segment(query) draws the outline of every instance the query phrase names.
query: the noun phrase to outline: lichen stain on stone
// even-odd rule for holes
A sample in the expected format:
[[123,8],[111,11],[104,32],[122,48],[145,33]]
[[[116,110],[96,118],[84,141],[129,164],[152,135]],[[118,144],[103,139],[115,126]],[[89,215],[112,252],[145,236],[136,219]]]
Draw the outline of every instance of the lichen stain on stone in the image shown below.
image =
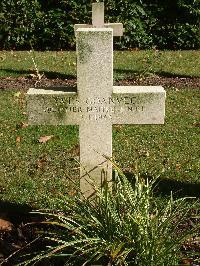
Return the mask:
[[101,32],[101,34],[99,37],[99,32],[94,32],[90,31],[92,32],[85,32],[84,35],[82,34],[78,36],[77,40],[77,44],[78,58],[79,62],[83,64],[87,62],[90,58],[92,53],[93,52],[92,47],[94,47],[94,42],[96,45],[96,47],[100,47],[105,45],[104,43],[106,42],[107,44],[107,41],[110,37],[111,33],[109,32]]
[[158,95],[153,93],[149,93],[147,97],[146,93],[141,93],[137,95],[137,103],[140,105],[144,105],[148,106],[152,104],[155,100],[157,100]]
[[78,56],[79,62],[83,64],[87,62],[90,57],[90,55],[92,52],[91,45],[90,47],[89,43],[84,40],[86,38],[80,38],[77,45],[78,52]]
[[56,118],[57,122],[59,122],[63,121],[66,115],[66,108],[67,104],[65,103],[64,105],[63,102],[58,98],[59,99],[52,97],[48,99],[48,102],[46,106],[48,105],[51,110],[52,110],[51,113],[53,113]]

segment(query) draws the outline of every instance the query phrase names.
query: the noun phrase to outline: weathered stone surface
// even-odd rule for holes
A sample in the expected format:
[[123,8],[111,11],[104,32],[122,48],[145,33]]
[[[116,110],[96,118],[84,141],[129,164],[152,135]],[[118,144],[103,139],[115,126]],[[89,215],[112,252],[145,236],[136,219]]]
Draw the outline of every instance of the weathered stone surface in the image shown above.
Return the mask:
[[[112,28],[113,30],[113,36],[114,36],[118,37],[123,36],[124,28],[123,29],[123,24],[121,23],[104,23],[104,27],[107,28]],[[82,28],[93,28],[93,25],[85,24],[75,24],[74,27],[75,33],[77,29]]]
[[[105,179],[109,181],[112,179],[112,166],[109,158],[112,158],[112,124],[163,124],[165,113],[165,90],[160,86],[113,86],[113,28],[107,27],[102,28],[103,18],[103,5],[99,3],[95,3],[93,7],[93,20],[97,28],[82,28],[78,26],[76,31],[77,49],[77,89],[72,91],[66,88],[34,89],[29,90],[27,96],[27,100],[29,119],[29,123],[34,124],[75,124],[79,125],[80,151],[80,183],[82,192],[87,196],[92,195],[93,191],[90,183],[94,180],[95,185],[99,186]],[[123,27],[117,25],[115,31],[123,31]],[[96,8],[100,8],[100,15],[96,14]]]
[[104,4],[103,2],[100,2],[96,3],[92,3],[92,24],[75,24],[74,27],[75,33],[77,29],[82,28],[93,28],[91,27],[98,28],[104,28],[102,27],[108,28],[112,28],[113,30],[113,36],[123,36],[123,31],[124,31],[122,23],[104,23]]
[[165,115],[165,102],[166,94],[162,86],[114,86],[113,91],[113,101],[116,102],[116,107],[114,115],[112,115],[112,123],[115,124],[163,124]]
[[72,90],[72,88],[30,88],[27,93],[26,97],[27,101],[27,108],[28,112],[29,124],[42,125],[64,125],[75,124],[73,125],[79,124],[81,116],[80,107],[78,97],[76,90]]
[[76,91],[71,91],[67,88],[48,89],[38,89],[30,88],[27,94],[27,102],[29,117],[29,124],[38,124],[71,125],[69,124],[79,125],[83,122],[84,123],[88,120],[91,122],[101,122],[105,120],[111,120],[111,124],[160,124],[164,123],[165,109],[165,100],[166,94],[164,90],[161,86],[114,86],[111,95],[102,94],[104,95],[94,95],[95,92],[81,100],[79,95]]
[[102,2],[97,3],[99,2],[95,3],[92,3],[92,21],[93,27],[104,27],[104,3]]
[[[111,165],[103,156],[111,157],[112,151],[112,128],[111,121],[107,119],[95,119],[92,111],[89,110],[94,106],[93,101],[94,99],[103,97],[108,98],[112,96],[113,70],[113,47],[112,43],[113,35],[112,29],[103,29],[105,28],[97,29],[94,28],[90,29],[77,29],[77,80],[78,92],[80,100],[80,103],[84,111],[83,114],[83,119],[80,124],[79,135],[80,133],[80,141],[81,187],[85,194],[91,193],[91,186],[89,185],[87,177],[88,175],[95,180],[98,185],[101,183],[101,178],[107,176],[109,180],[112,178]],[[101,107],[100,103],[95,104],[96,108]]]

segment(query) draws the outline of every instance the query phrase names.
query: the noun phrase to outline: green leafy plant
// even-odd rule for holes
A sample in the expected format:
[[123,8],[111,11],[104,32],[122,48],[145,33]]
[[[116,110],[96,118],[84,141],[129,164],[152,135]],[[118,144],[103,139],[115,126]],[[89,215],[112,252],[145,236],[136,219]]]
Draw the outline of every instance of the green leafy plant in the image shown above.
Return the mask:
[[[129,48],[138,47],[143,49],[156,47],[160,49],[198,49],[200,46],[200,12],[199,1],[195,0],[178,0],[174,1],[170,0],[162,1],[134,0],[136,1],[124,0],[105,0],[105,21],[116,22],[122,22],[124,26],[125,30],[123,38],[114,40],[115,44],[118,48]],[[30,49],[30,41],[35,49],[44,50],[49,49],[53,50],[75,48],[74,23],[91,23],[91,3],[96,1],[74,0],[69,1],[65,0],[59,0],[55,1],[49,0],[44,1],[40,0],[1,0],[0,5],[0,49]]]
[[112,192],[107,182],[103,184],[101,189],[94,188],[96,191],[96,197],[87,200],[79,191],[76,195],[64,197],[64,211],[49,212],[51,211],[38,212],[45,216],[47,220],[42,223],[43,227],[42,239],[46,244],[45,248],[36,255],[22,263],[21,265],[34,265],[47,259],[60,259],[60,265],[114,265],[120,266],[124,265],[157,266],[167,266],[178,265],[180,258],[180,248],[183,241],[192,236],[196,228],[180,230],[180,226],[188,218],[189,208],[185,198],[174,200],[172,196],[163,206],[156,204],[156,200],[152,193],[155,186],[156,180],[151,181],[142,179],[139,175],[135,177],[135,181],[131,183],[119,169],[115,166],[117,170],[116,178]]

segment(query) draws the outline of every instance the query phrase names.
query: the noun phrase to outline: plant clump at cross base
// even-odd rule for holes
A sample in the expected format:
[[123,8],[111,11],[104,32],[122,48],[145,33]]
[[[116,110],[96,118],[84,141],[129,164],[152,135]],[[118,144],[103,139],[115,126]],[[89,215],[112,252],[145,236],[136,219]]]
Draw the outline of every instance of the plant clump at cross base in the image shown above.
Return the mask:
[[24,262],[19,265],[39,265],[47,260],[53,262],[57,262],[61,265],[91,265],[96,264],[101,265],[126,266],[124,265],[153,266],[166,266],[179,265],[181,258],[181,246],[184,241],[195,234],[197,227],[180,230],[180,226],[187,220],[190,210],[188,203],[186,198],[175,199],[171,196],[163,205],[153,195],[153,191],[155,187],[157,180],[145,180],[139,175],[135,177],[135,181],[131,183],[118,168],[112,192],[108,187],[108,183],[104,182],[102,188],[98,189],[94,186],[96,193],[95,197],[86,200],[79,190],[74,196],[66,195],[63,199],[63,210],[54,212],[49,210],[45,211],[37,211],[47,219],[41,223],[40,238],[43,242],[42,249],[38,253],[23,255]]

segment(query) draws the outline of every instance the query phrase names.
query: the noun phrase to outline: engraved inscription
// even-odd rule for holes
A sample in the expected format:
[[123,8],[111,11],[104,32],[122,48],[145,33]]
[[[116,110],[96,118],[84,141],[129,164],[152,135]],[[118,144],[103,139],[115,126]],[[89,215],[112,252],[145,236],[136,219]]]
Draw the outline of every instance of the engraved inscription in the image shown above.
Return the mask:
[[100,104],[109,105],[114,104],[112,105],[121,104],[130,105],[135,104],[135,101],[136,97],[133,97],[125,96],[123,97],[114,97],[116,98],[108,97],[107,99],[105,98],[97,98],[99,97],[93,98],[87,98],[86,100],[86,104],[91,105]]
[[135,112],[144,112],[144,107],[136,96],[132,97],[126,96],[117,97],[99,98],[98,97],[92,98],[88,98],[83,102],[80,103],[77,96],[71,97],[52,97],[52,100],[50,101],[51,105],[46,108],[43,112],[51,113],[55,112],[61,117],[71,114],[76,113],[82,116],[80,118],[97,121],[100,120],[112,119],[112,114],[123,113],[128,113],[133,112],[133,116]]

